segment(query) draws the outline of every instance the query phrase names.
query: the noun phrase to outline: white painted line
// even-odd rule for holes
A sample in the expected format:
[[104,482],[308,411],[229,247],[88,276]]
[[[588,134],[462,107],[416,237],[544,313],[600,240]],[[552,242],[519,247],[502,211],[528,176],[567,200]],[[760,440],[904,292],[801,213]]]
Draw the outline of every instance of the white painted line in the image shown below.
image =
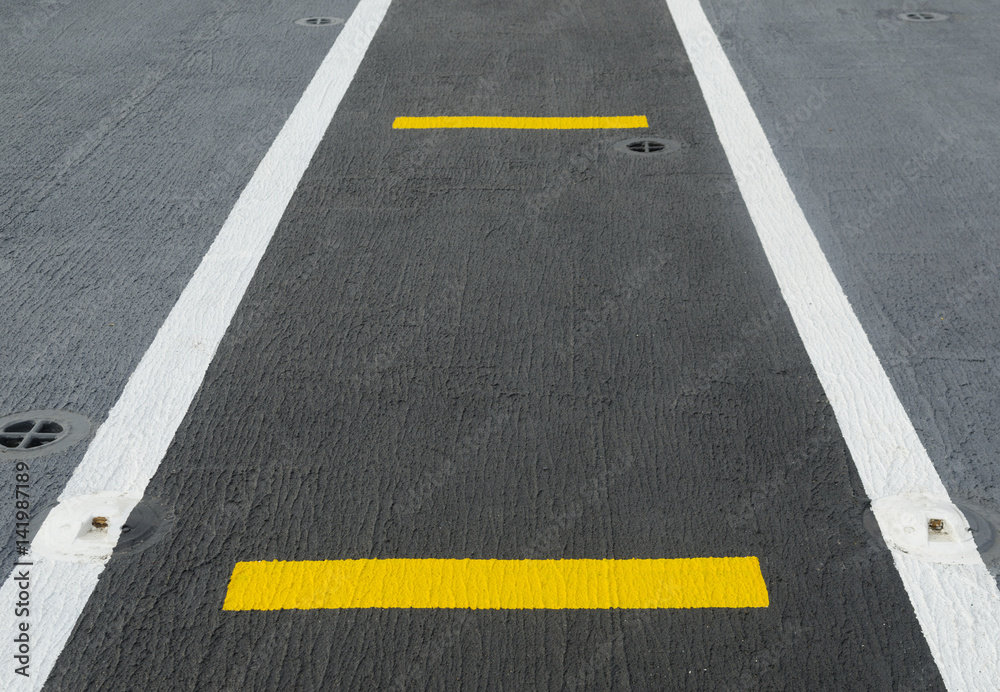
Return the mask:
[[[830,401],[868,495],[873,499],[896,495],[917,496],[950,502],[944,487],[816,239],[772,151],[765,134],[698,0],[666,0],[690,59],[753,222],[814,367]],[[977,553],[974,564],[943,564],[921,561],[893,549],[893,558],[945,683],[950,690],[997,690],[1000,682],[1000,591]],[[881,524],[889,518],[876,515]]]
[[[361,0],[232,210],[214,242],[125,387],[58,500],[100,493],[116,494],[130,501],[129,511],[142,496],[203,381],[204,375],[286,208],[385,15],[391,0]],[[33,565],[16,569],[0,589],[0,603],[5,612],[0,629],[4,664],[0,669],[0,689],[15,691],[41,689],[90,596],[107,561],[106,555],[68,562],[33,554],[20,559]],[[30,677],[15,675],[12,655],[20,622],[29,621],[30,645]],[[26,568],[30,571],[30,618],[14,618],[11,613],[20,591],[15,576]]]

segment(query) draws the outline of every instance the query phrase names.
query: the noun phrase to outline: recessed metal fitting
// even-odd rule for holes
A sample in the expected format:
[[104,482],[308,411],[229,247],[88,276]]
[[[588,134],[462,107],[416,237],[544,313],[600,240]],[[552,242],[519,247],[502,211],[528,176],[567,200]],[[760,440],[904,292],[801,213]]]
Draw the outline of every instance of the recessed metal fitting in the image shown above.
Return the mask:
[[173,523],[175,518],[172,512],[157,500],[148,497],[138,503],[130,514],[122,528],[115,552],[120,553],[132,551],[138,552],[161,539],[165,535],[166,531]]
[[0,458],[19,459],[33,458],[68,449],[89,435],[91,428],[89,420],[82,415],[66,411],[48,410],[37,410],[0,417]]
[[681,150],[681,144],[672,140],[656,137],[644,137],[642,138],[636,138],[620,141],[614,144],[615,150],[629,155],[638,156],[647,156],[668,154]]
[[924,11],[912,11],[903,13],[896,15],[898,19],[910,22],[934,22],[945,21],[949,19],[950,15],[943,13]]
[[309,17],[295,20],[294,23],[301,26],[312,26],[316,27],[321,26],[325,26],[340,25],[345,23],[345,19],[338,17]]
[[866,510],[863,519],[864,525],[882,546],[892,548],[926,561],[943,563],[960,564],[975,562],[992,549],[996,541],[996,530],[983,516],[966,506],[953,504],[947,499],[922,496],[892,496],[873,501],[870,509]]
[[134,498],[111,492],[104,492],[65,499],[57,505],[39,513],[32,521],[28,531],[32,554],[42,555],[60,561],[83,562],[107,559],[113,552],[117,554],[141,551],[161,538],[174,520],[173,514],[155,499],[147,498],[138,501]]

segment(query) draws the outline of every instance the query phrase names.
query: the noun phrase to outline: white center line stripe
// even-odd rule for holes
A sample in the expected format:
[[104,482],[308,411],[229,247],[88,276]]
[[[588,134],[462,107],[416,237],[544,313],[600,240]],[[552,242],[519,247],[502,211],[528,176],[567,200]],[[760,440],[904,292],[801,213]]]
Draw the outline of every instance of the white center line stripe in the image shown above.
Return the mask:
[[[948,500],[946,491],[814,235],[772,151],[765,134],[698,0],[666,0],[690,59],[744,199],[771,266],[814,367],[830,401],[869,498],[874,499],[894,495],[924,495]],[[893,549],[894,560],[943,679],[950,690],[997,690],[1000,679],[1000,591],[980,558],[975,564],[958,565],[923,562]]]
[[[58,500],[99,492],[112,492],[137,503],[157,469],[204,378],[206,372],[284,212],[331,121],[389,7],[391,0],[361,0],[238,200],[219,233],[98,432]],[[19,560],[31,563],[30,678],[15,674],[10,656],[0,676],[0,688],[7,690],[39,690],[45,682],[94,589],[107,559],[64,563],[34,553]],[[0,589],[0,603],[14,605],[18,596],[17,567]],[[0,631],[8,651],[17,635],[18,618],[6,617]]]

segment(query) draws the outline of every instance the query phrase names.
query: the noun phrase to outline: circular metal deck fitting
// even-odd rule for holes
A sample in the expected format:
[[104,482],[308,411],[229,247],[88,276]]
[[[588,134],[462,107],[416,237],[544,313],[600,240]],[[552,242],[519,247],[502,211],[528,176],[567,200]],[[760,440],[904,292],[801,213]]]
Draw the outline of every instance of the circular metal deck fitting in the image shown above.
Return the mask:
[[345,23],[345,19],[338,17],[309,17],[295,20],[294,23],[301,26],[325,26],[340,25]]
[[943,13],[924,11],[912,11],[898,14],[897,18],[904,21],[915,22],[934,22],[945,21],[949,19],[949,15]]
[[115,554],[140,552],[163,537],[175,520],[173,513],[155,498],[147,498],[137,501],[112,491],[69,498],[36,514],[30,521],[28,536],[33,553],[46,556],[59,561],[84,562],[94,559],[107,559],[114,550]]
[[50,454],[70,448],[88,436],[91,429],[90,421],[82,415],[66,411],[48,410],[37,410],[0,417],[0,459],[28,459]]
[[[884,533],[870,506],[863,514],[863,524],[881,548],[887,547],[886,533],[895,548],[919,558],[936,562],[966,562],[960,554],[962,544],[970,544],[983,558],[992,557],[998,547],[996,530],[982,514],[965,505],[927,501],[923,498],[902,498],[894,497],[877,500],[892,514],[892,520]],[[963,517],[968,526],[967,534],[960,523]],[[953,514],[953,510],[960,512],[962,517]]]
[[159,540],[173,522],[175,517],[165,506],[152,498],[146,498],[137,504],[122,527],[120,537],[115,548],[116,553],[133,551],[138,552]]
[[672,153],[680,150],[681,146],[678,142],[672,140],[655,137],[643,137],[630,139],[621,141],[614,144],[615,150],[629,155],[638,156],[647,156],[660,155]]

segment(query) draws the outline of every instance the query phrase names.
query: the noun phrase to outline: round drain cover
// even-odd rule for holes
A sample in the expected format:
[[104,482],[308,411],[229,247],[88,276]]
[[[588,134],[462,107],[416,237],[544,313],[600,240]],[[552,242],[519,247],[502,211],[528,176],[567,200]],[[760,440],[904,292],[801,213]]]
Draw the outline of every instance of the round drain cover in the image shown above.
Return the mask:
[[327,26],[345,24],[345,19],[337,17],[309,17],[295,20],[294,23],[303,26]]
[[89,436],[91,427],[88,419],[81,415],[67,411],[47,410],[37,410],[0,417],[0,458],[21,459],[38,457],[67,449]]
[[897,18],[904,21],[917,22],[929,22],[946,21],[950,15],[936,12],[922,11],[912,11],[903,13],[897,15]]
[[678,142],[672,140],[655,137],[645,137],[625,140],[615,143],[614,147],[616,151],[635,156],[648,156],[672,153],[680,150],[681,146]]

